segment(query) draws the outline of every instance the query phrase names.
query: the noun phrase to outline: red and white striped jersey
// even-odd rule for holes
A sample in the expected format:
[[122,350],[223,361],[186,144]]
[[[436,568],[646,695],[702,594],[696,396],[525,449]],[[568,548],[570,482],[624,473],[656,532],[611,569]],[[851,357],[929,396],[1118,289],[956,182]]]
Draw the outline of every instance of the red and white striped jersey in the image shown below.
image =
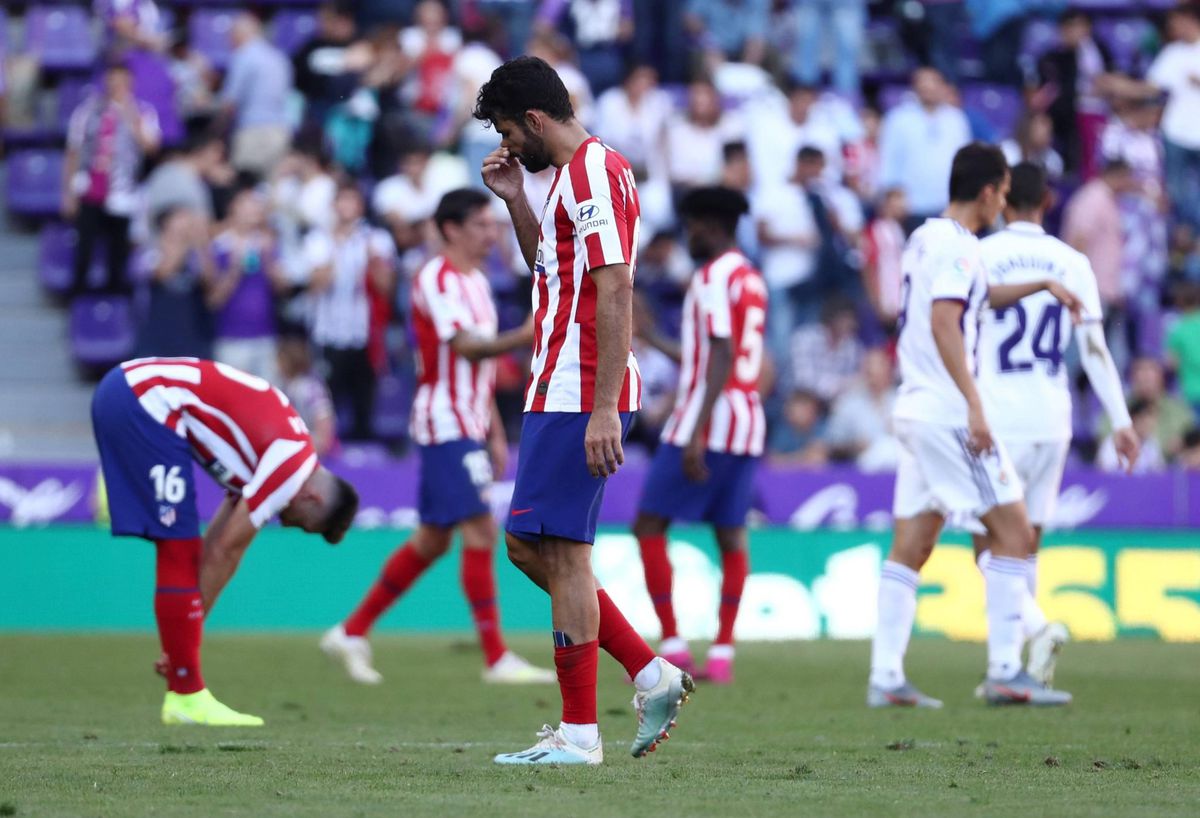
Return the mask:
[[[596,327],[596,289],[589,272],[607,265],[627,264],[634,275],[641,212],[631,167],[625,158],[593,137],[583,143],[567,165],[557,170],[542,216],[533,283],[534,346],[531,377],[526,394],[525,412],[592,412],[597,354]],[[618,406],[623,413],[640,409],[641,379],[634,353],[630,350]]]
[[484,337],[494,337],[498,329],[498,320],[490,285],[485,275],[477,270],[464,273],[454,268],[445,257],[439,256],[429,261],[417,274],[413,282],[412,318],[417,344],[416,348],[418,383],[411,419],[411,435],[418,445],[433,445],[466,438],[483,442],[489,429],[495,384],[496,364],[491,360],[472,362],[456,353],[449,343],[460,330]]
[[290,503],[319,464],[307,427],[282,392],[264,380],[221,363],[193,358],[147,358],[131,360],[121,365],[127,381],[144,409],[156,420],[190,442],[195,460],[219,483],[246,500],[252,523],[259,528]]
[[730,374],[713,408],[707,432],[707,449],[714,452],[757,456],[763,453],[766,428],[765,417],[758,389],[762,366],[767,298],[767,291],[762,276],[741,253],[731,250],[704,266],[694,275],[685,298],[681,331],[682,359],[676,407],[664,428],[663,442],[683,447],[690,441],[703,403],[712,337],[732,339],[734,361]]

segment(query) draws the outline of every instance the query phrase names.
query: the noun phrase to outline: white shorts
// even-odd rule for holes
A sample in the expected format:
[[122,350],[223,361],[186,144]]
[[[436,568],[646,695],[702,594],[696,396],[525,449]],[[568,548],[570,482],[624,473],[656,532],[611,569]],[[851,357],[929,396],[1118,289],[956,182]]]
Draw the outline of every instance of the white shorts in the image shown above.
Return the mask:
[[1027,440],[1017,440],[1008,442],[1008,450],[1023,488],[1029,521],[1032,526],[1046,527],[1052,523],[1070,446],[1070,440],[1041,441]]
[[897,469],[893,513],[897,519],[907,519],[928,511],[934,511],[946,516],[970,515],[979,516],[996,507],[1013,503],[1022,499],[1021,483],[1002,443],[997,440],[995,450],[986,455],[972,455],[967,450],[966,444],[968,433],[966,429],[898,418],[895,423],[896,434],[901,444]]

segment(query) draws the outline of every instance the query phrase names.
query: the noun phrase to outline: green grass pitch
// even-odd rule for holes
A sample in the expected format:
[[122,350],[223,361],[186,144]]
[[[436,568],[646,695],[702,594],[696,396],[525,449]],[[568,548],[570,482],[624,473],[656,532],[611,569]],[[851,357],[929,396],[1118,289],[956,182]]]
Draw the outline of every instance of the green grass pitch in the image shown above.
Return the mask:
[[[932,640],[915,641],[908,662],[912,680],[948,704],[942,712],[872,712],[862,705],[868,648],[864,643],[800,643],[745,645],[739,651],[736,686],[698,689],[671,741],[643,761],[627,755],[634,724],[628,687],[614,662],[602,658],[599,708],[607,760],[602,768],[499,769],[490,762],[493,753],[527,747],[540,724],[557,719],[555,688],[497,688],[480,684],[477,651],[463,638],[382,636],[375,649],[386,683],[377,689],[354,686],[315,649],[315,635],[255,636],[216,634],[206,644],[206,681],[226,704],[267,718],[265,729],[167,728],[157,722],[162,689],[149,668],[158,651],[152,635],[24,635],[0,634],[0,815],[37,816],[510,816],[993,816],[1196,816],[1200,797],[1200,647],[1141,641],[1069,645],[1060,668],[1060,685],[1076,693],[1076,705],[1056,712],[989,708],[971,698],[983,661],[983,647]],[[550,661],[549,637],[516,639],[516,647],[542,664]]]

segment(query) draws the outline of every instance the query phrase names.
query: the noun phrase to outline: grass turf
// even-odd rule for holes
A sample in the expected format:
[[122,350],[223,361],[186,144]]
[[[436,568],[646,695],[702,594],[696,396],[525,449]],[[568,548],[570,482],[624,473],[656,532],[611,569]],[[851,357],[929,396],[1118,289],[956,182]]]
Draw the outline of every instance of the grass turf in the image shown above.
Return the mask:
[[[739,652],[735,687],[699,689],[670,742],[644,761],[626,752],[635,724],[617,665],[602,658],[599,708],[607,758],[603,768],[498,768],[489,761],[494,753],[528,747],[541,723],[556,720],[556,689],[482,686],[474,646],[442,637],[377,638],[376,655],[387,682],[379,688],[356,687],[318,653],[313,635],[259,636],[215,634],[206,644],[206,679],[223,702],[268,719],[265,729],[162,727],[156,718],[162,690],[149,668],[157,648],[152,635],[24,635],[0,634],[0,816],[293,816],[420,815],[623,816],[634,815],[1011,816],[1193,816],[1200,799],[1200,746],[1197,709],[1200,647],[1141,641],[1068,645],[1058,682],[1076,694],[1076,705],[1064,710],[990,709],[970,697],[982,663],[983,647],[930,640],[914,642],[908,662],[914,682],[947,701],[943,712],[870,712],[862,705],[868,648],[864,644],[822,642],[743,646]],[[513,645],[541,663],[550,662],[547,639],[524,638]]]

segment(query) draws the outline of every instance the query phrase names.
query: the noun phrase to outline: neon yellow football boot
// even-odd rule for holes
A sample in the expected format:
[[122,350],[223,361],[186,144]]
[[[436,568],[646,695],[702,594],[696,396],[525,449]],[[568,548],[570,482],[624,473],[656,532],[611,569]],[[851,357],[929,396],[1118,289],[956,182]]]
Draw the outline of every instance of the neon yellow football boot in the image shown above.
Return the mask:
[[162,710],[162,720],[165,725],[249,726],[261,726],[265,723],[262,718],[237,712],[218,701],[209,690],[206,688],[191,694],[180,694],[167,691]]

